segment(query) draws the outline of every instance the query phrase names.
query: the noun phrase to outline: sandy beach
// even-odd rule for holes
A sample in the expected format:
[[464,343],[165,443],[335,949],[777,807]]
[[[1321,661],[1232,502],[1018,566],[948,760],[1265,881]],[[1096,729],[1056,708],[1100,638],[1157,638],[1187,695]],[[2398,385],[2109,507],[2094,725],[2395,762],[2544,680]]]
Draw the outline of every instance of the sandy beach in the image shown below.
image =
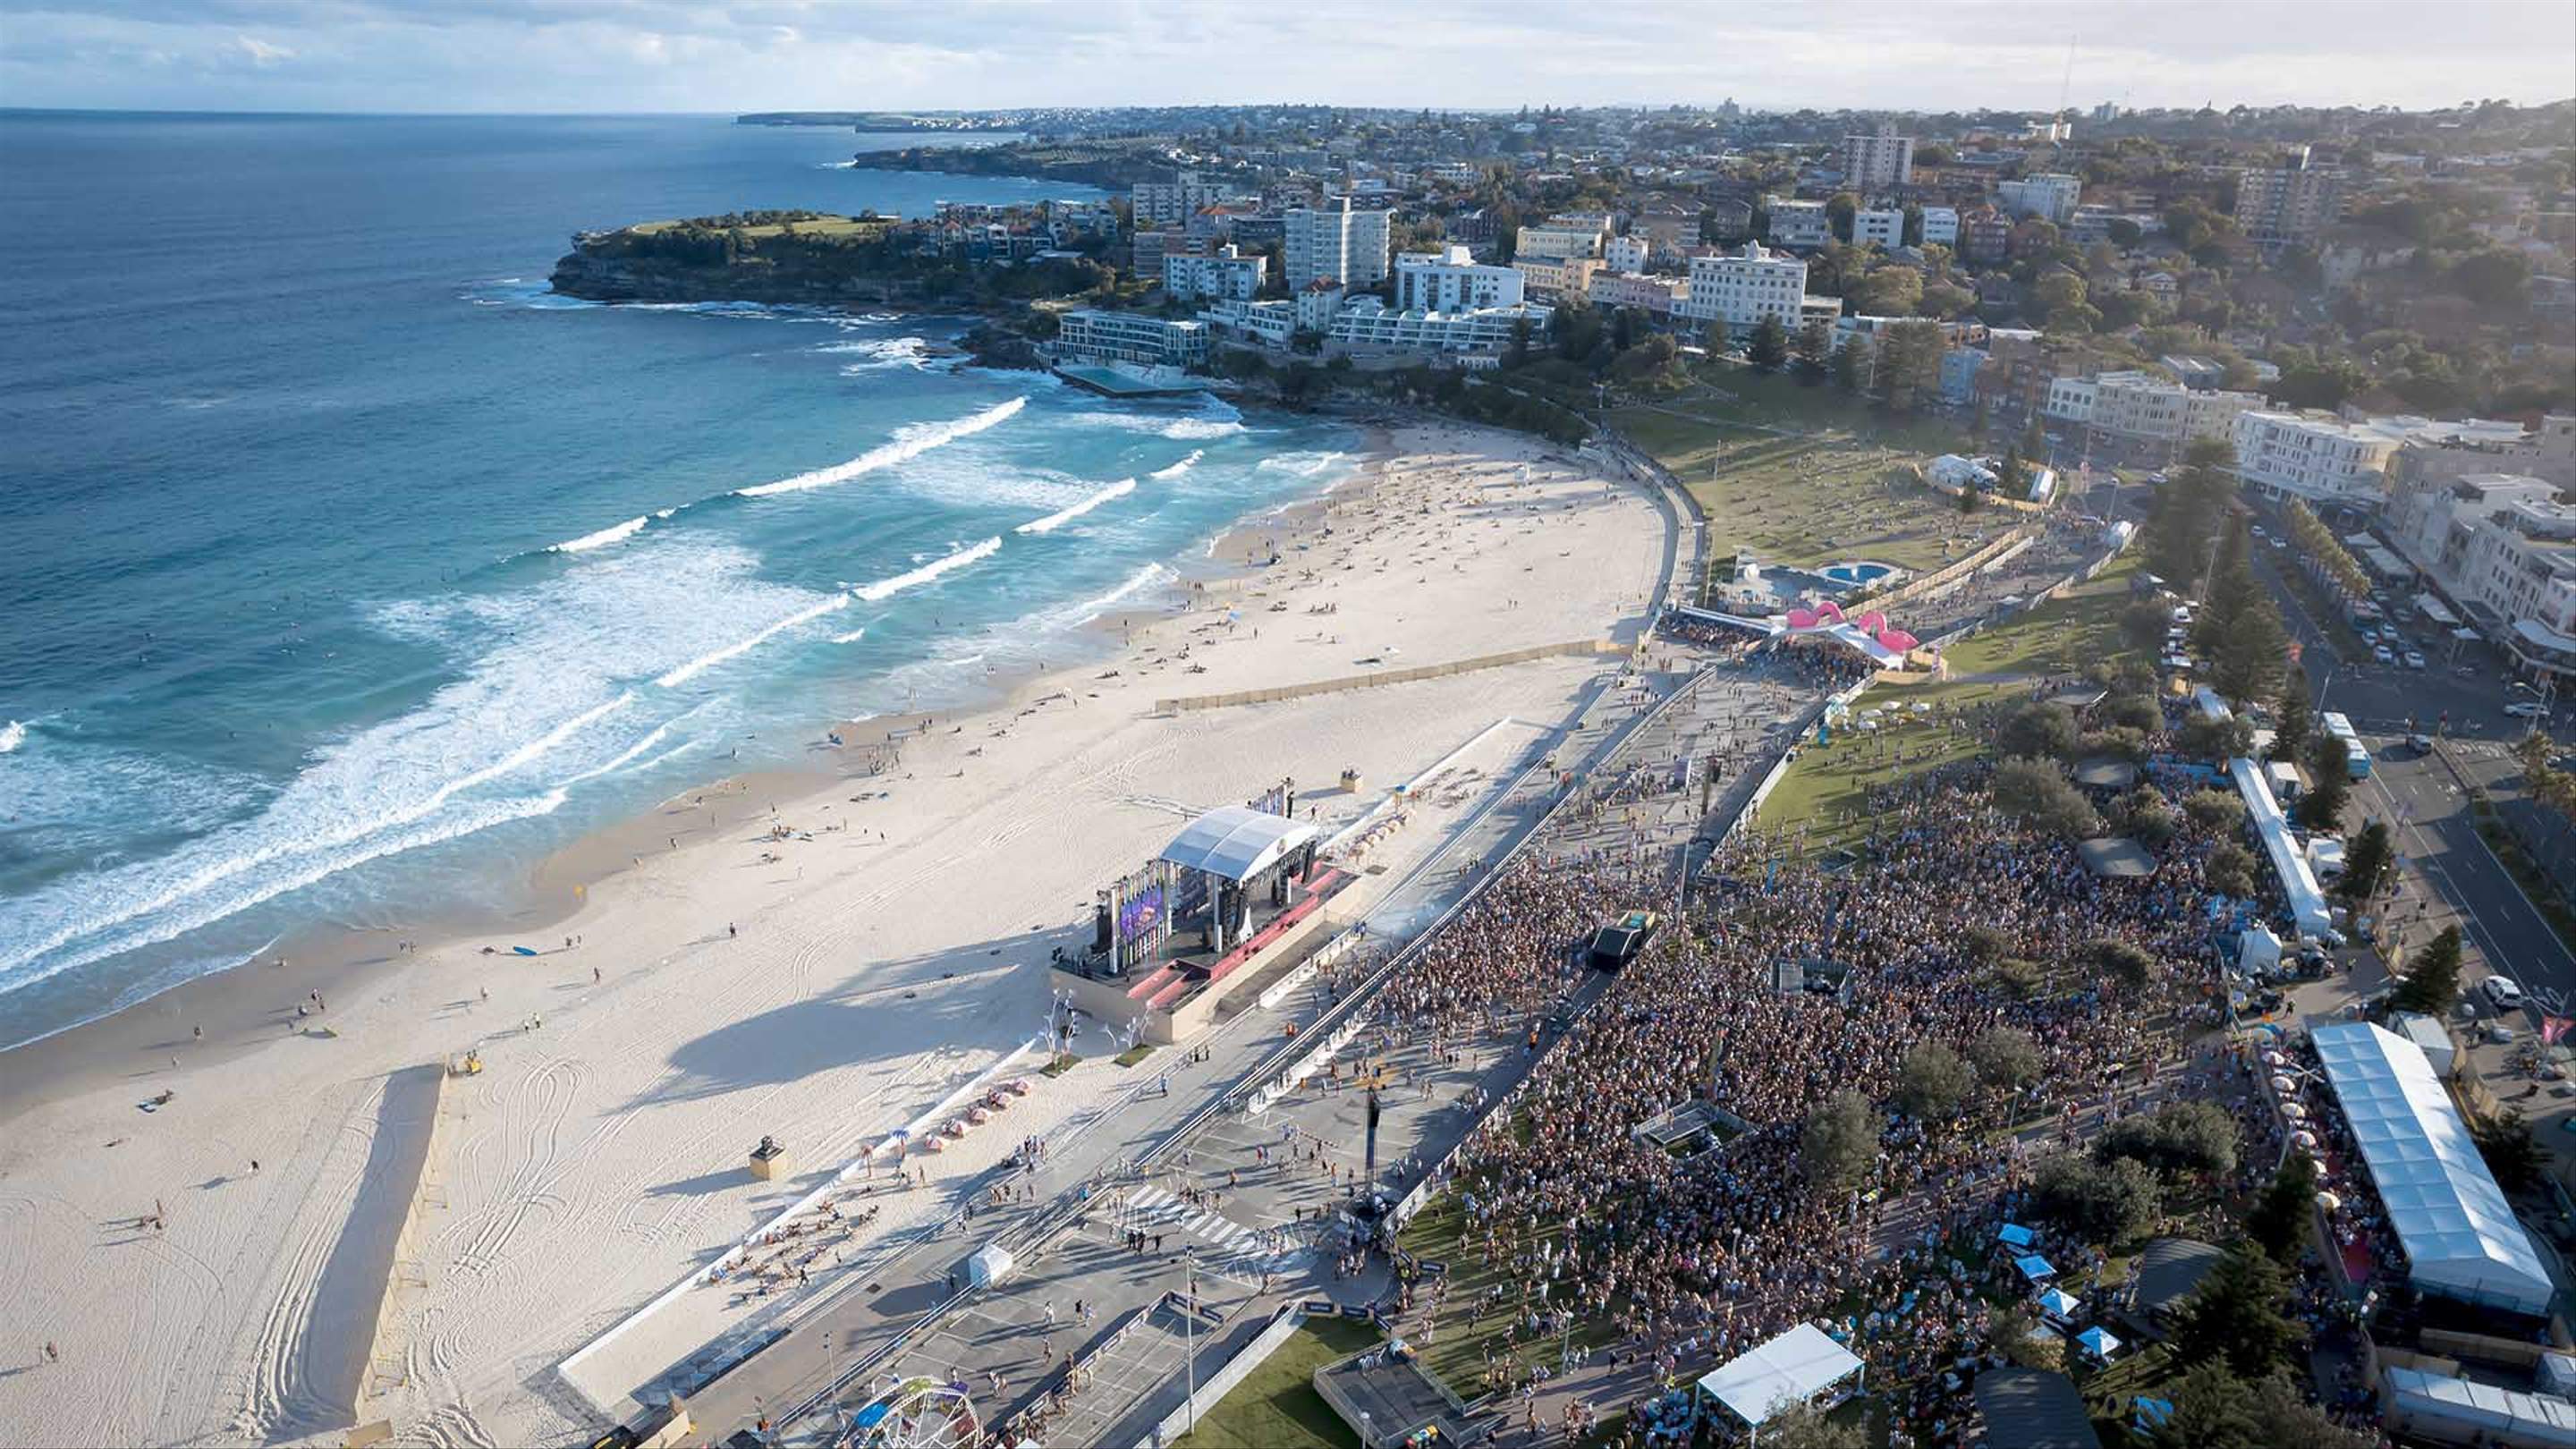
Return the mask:
[[[1310,796],[1325,821],[1351,818],[1500,719],[1553,723],[1614,659],[1571,656],[1273,703],[1161,713],[1157,701],[1436,664],[1529,646],[1633,635],[1656,579],[1665,526],[1654,502],[1516,434],[1415,423],[1325,496],[1233,530],[1181,605],[1109,619],[1114,658],[1008,684],[1008,700],[974,716],[859,723],[813,774],[755,776],[688,793],[568,850],[538,873],[538,905],[503,930],[432,934],[240,968],[0,1059],[0,1293],[15,1311],[0,1350],[0,1438],[19,1443],[273,1443],[331,1439],[356,1420],[389,1419],[405,1444],[563,1443],[595,1421],[556,1365],[708,1263],[886,1134],[927,1114],[1042,1032],[1049,950],[1086,932],[1093,888],[1157,851],[1189,817],[1293,777],[1310,790],[1355,767],[1363,790]],[[889,1194],[847,1252],[949,1212],[962,1182],[1039,1135],[1100,1110],[1135,1083],[1093,1026],[1078,1064],[936,1158],[912,1157],[927,1185]],[[757,1311],[711,1286],[690,1290],[590,1375],[610,1394]],[[793,1171],[757,1182],[744,1161],[764,1133],[791,1147]],[[480,1074],[444,1075],[469,1050]]]

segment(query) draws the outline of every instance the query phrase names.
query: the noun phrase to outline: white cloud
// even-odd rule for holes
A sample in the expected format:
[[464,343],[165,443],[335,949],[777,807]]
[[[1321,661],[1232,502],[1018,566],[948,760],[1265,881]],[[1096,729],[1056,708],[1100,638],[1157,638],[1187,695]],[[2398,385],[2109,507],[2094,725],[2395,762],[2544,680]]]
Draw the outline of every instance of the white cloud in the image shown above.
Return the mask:
[[1310,101],[1459,107],[1736,100],[1769,107],[1949,109],[2055,106],[2075,29],[2071,100],[2149,106],[2280,102],[2433,105],[2495,94],[2533,102],[2576,93],[2576,8],[2558,0],[2255,0],[2101,0],[2076,8],[2024,0],[1846,0],[1811,8],[1729,6],[1717,0],[1640,0],[1594,8],[1509,0],[1445,14],[1412,13],[1376,0],[1307,0],[1293,7],[1210,4],[1203,0],[950,0],[947,4],[750,0],[715,6],[672,0],[0,0],[10,44],[0,51],[0,93],[23,105],[526,111],[609,111]]

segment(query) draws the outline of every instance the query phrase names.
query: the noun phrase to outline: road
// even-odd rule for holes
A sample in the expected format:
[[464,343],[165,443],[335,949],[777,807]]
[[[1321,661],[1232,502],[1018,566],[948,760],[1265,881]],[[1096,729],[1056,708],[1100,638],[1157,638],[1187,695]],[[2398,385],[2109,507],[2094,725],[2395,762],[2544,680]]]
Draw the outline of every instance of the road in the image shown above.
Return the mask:
[[[2366,820],[2388,820],[2406,862],[2429,888],[2429,896],[2401,896],[2395,908],[2403,945],[2419,945],[2446,924],[2460,924],[2471,961],[2466,977],[2495,972],[2517,981],[2543,1010],[2562,1015],[2576,998],[2576,960],[2479,835],[2462,781],[2491,792],[2507,789],[2520,771],[2510,748],[2524,724],[2502,713],[2514,696],[2484,645],[2463,645],[2459,657],[2418,672],[2345,657],[2336,637],[2289,586],[2281,570],[2287,553],[2257,545],[2255,571],[2273,591],[2318,693],[2316,707],[2344,712],[2373,751],[2374,775],[2357,786],[2354,796]],[[2439,755],[2421,754],[2404,743],[2409,732],[2440,731]]]

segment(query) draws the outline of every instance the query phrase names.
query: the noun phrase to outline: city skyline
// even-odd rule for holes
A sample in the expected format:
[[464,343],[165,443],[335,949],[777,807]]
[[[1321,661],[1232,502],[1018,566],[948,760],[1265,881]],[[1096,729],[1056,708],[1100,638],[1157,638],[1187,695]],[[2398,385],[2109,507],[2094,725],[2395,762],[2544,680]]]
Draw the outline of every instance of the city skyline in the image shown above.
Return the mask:
[[[711,10],[650,0],[607,6],[574,0],[498,0],[461,8],[409,0],[225,0],[186,7],[159,0],[11,0],[0,92],[23,107],[394,112],[721,112],[772,109],[989,108],[1283,102],[1486,109],[1533,105],[1713,105],[1728,98],[1763,109],[2048,110],[2107,102],[2138,108],[2295,104],[2432,108],[2492,97],[2539,104],[2576,94],[2563,62],[2576,37],[2576,9],[2516,0],[2472,0],[2439,11],[2388,2],[2338,6],[2330,28],[2312,7],[2118,3],[2080,12],[2000,0],[1940,11],[1873,0],[1809,12],[1714,12],[1690,3],[1649,3],[1577,15],[1506,4],[1466,25],[1390,26],[1383,11],[1339,0],[1284,11],[996,4],[926,7],[768,3]],[[1283,79],[1279,56],[1331,57]]]

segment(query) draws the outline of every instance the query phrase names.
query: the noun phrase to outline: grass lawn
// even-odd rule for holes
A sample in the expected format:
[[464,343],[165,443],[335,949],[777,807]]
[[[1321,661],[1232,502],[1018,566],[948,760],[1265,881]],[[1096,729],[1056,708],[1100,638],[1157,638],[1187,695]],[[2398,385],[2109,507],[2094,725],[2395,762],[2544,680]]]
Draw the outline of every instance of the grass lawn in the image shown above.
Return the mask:
[[1356,1449],[1358,1438],[1311,1385],[1315,1370],[1378,1342],[1378,1332],[1362,1321],[1313,1318],[1205,1415],[1194,1430],[1175,1442],[1193,1449]]
[[[1442,1194],[1399,1233],[1399,1244],[1418,1257],[1447,1264],[1449,1284],[1431,1343],[1416,1343],[1426,1366],[1463,1399],[1473,1400],[1485,1392],[1485,1348],[1502,1348],[1509,1311],[1485,1313],[1482,1328],[1471,1332],[1467,1326],[1474,1306],[1490,1286],[1507,1278],[1505,1269],[1484,1267],[1479,1250],[1457,1251],[1464,1214],[1455,1192]],[[1562,1340],[1551,1337],[1518,1344],[1511,1353],[1523,1366],[1556,1361]],[[1616,1336],[1606,1322],[1580,1322],[1571,1339],[1577,1349],[1596,1347]],[[1544,1237],[1562,1235],[1563,1221],[1542,1225]],[[1417,1288],[1417,1305],[1421,1304],[1423,1288]]]
[[1861,697],[1861,707],[1931,704],[1930,724],[1911,723],[1871,733],[1836,729],[1828,747],[1807,745],[1762,807],[1760,823],[1767,832],[1805,821],[1808,830],[1796,847],[1799,853],[1824,853],[1856,843],[1868,835],[1867,791],[1977,753],[1984,745],[1975,730],[1951,728],[1951,722],[1984,706],[2025,696],[2028,676],[2079,673],[2093,662],[2117,662],[2132,653],[2119,633],[2119,616],[2128,601],[2128,580],[2138,566],[2134,556],[2124,556],[2093,581],[2001,627],[1980,632],[1948,649],[1949,682],[1875,688]]
[[1962,516],[1953,500],[1926,487],[1890,480],[1891,472],[1921,456],[1920,450],[1870,441],[1836,428],[1784,431],[1724,416],[1743,409],[1705,390],[1671,402],[1631,406],[1609,414],[1613,425],[1670,469],[1709,515],[1710,557],[1722,565],[1738,549],[1748,549],[1765,562],[1800,567],[1867,558],[1922,572],[1961,556],[2018,522],[2018,516],[1997,508]]
[[[760,225],[742,228],[745,234],[755,240],[791,232],[800,237],[829,237],[876,234],[887,230],[892,223],[884,218],[862,219],[845,216],[825,216],[818,219],[793,223]],[[650,234],[683,224],[680,219],[637,223],[627,229],[637,234]]]

